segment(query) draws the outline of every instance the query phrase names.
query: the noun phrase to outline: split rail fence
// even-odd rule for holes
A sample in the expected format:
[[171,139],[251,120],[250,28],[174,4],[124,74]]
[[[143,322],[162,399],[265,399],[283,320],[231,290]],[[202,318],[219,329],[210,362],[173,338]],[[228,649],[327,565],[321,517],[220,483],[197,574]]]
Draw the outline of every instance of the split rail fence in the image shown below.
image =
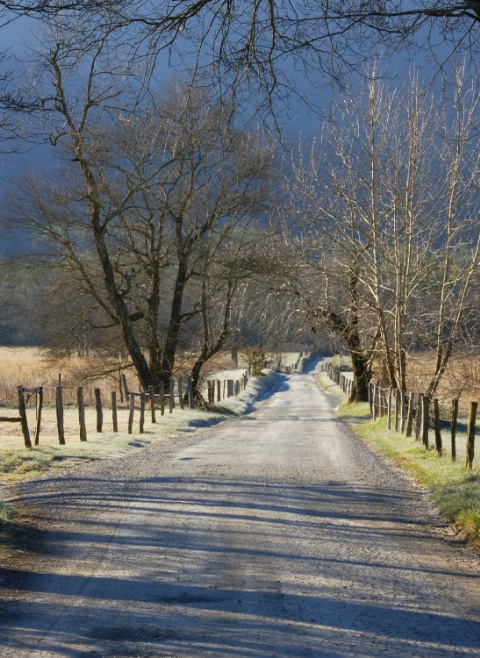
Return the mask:
[[[402,434],[408,437],[415,437],[415,441],[421,441],[425,448],[430,449],[430,429],[433,428],[435,448],[439,456],[445,455],[442,432],[441,404],[438,398],[433,399],[421,393],[408,392],[396,389],[382,383],[369,385],[369,403],[372,420],[387,416],[387,429]],[[472,470],[475,453],[475,442],[478,401],[471,401],[466,426],[466,456],[465,465],[467,469]],[[450,438],[451,458],[455,462],[457,458],[457,437],[459,425],[459,399],[452,399],[448,422]],[[332,380],[341,387],[346,394],[351,394],[352,378],[345,373],[334,368],[329,364],[325,364],[324,369]]]

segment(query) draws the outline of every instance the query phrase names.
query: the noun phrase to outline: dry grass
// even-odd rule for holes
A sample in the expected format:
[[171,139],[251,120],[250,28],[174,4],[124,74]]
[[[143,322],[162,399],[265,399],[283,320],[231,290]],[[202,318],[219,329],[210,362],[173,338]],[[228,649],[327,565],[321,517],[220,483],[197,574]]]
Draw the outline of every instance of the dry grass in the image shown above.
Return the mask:
[[[480,401],[480,353],[470,353],[466,354],[457,354],[452,356],[437,392],[437,397],[449,406],[452,399],[460,399],[460,411],[462,415],[467,415],[470,401]],[[407,390],[417,392],[424,392],[433,374],[435,365],[434,358],[427,353],[412,354],[409,365],[410,373]]]
[[[104,419],[104,432],[111,432],[113,428],[111,409],[111,391],[117,391],[117,408],[119,429],[120,433],[127,433],[129,411],[126,403],[122,402],[120,380],[121,364],[108,363],[107,367],[113,373],[105,375],[106,366],[104,358],[100,355],[81,358],[76,356],[65,358],[60,361],[52,359],[48,352],[37,348],[18,348],[0,347],[0,414],[4,416],[18,416],[18,396],[17,389],[19,385],[29,388],[43,386],[44,394],[40,440],[40,446],[59,446],[55,402],[55,393],[60,377],[63,389],[65,438],[67,443],[79,441],[79,421],[76,399],[78,386],[83,386],[86,410],[87,435],[91,436],[96,435],[96,413],[94,407],[94,388],[101,388]],[[0,451],[23,447],[24,441],[19,423],[0,423]],[[27,414],[32,443],[36,422],[36,395],[29,395],[27,399]],[[222,354],[210,367],[217,369],[231,367],[231,359],[229,354]],[[139,385],[134,373],[126,371],[127,379],[130,390],[139,390]],[[138,434],[139,411],[135,411],[134,432]],[[191,359],[186,356],[180,366],[186,367]],[[146,409],[146,422],[151,410]],[[161,413],[157,409],[157,417]],[[168,408],[165,413],[169,414]]]
[[[95,388],[101,388],[105,432],[112,432],[111,393],[116,390],[119,432],[127,433],[129,411],[126,403],[122,398],[120,379],[123,364],[115,361],[106,362],[103,355],[93,355],[81,358],[76,356],[55,360],[47,352],[37,348],[18,348],[0,347],[0,416],[18,416],[18,385],[30,388],[43,387],[44,397],[40,438],[40,446],[59,446],[55,402],[56,389],[60,377],[63,391],[65,439],[67,443],[79,441],[79,421],[76,396],[78,386],[83,386],[86,409],[87,435],[96,435]],[[20,423],[0,423],[0,451],[22,448],[24,444]],[[208,364],[204,374],[205,378],[216,373],[221,378],[231,378],[233,365],[230,352],[223,352]],[[32,394],[27,397],[27,414],[32,443],[36,422],[36,396]],[[188,353],[179,358],[177,368],[181,375],[187,374],[195,356]],[[126,370],[129,390],[140,390],[137,378],[132,371]],[[298,353],[282,355],[283,362],[288,364],[298,361]],[[139,412],[135,411],[134,432],[138,433]],[[239,353],[239,365],[244,372],[246,364]],[[151,411],[146,408],[146,424]],[[167,408],[164,415],[170,415]],[[111,374],[104,374],[107,369]]]
[[[94,388],[100,388],[104,394],[110,396],[111,391],[116,391],[118,399],[121,400],[120,374],[125,371],[129,389],[138,392],[140,388],[136,374],[120,360],[108,359],[102,354],[85,357],[72,356],[54,360],[47,350],[27,347],[0,347],[0,406],[17,406],[17,386],[23,386],[29,388],[43,386],[45,405],[54,405],[56,388],[60,377],[63,390],[63,397],[65,404],[76,404],[76,394],[78,386],[83,386],[86,404],[94,404]],[[214,371],[232,369],[232,360],[229,352],[222,352],[205,369],[205,376]],[[179,357],[176,366],[179,376],[187,375],[193,363],[194,355],[187,353]],[[239,361],[244,365],[240,356]]]
[[[65,404],[74,404],[76,400],[76,391],[78,386],[84,386],[86,403],[93,403],[95,386],[105,391],[120,390],[119,376],[122,369],[120,362],[116,369],[113,363],[107,365],[112,374],[105,374],[105,363],[102,357],[86,357],[82,358],[74,356],[60,360],[54,360],[47,351],[32,347],[0,347],[0,405],[17,405],[17,386],[23,386],[28,388],[43,387],[45,404],[54,404],[55,392],[60,377],[63,390]],[[133,377],[129,374],[132,390],[136,390]]]

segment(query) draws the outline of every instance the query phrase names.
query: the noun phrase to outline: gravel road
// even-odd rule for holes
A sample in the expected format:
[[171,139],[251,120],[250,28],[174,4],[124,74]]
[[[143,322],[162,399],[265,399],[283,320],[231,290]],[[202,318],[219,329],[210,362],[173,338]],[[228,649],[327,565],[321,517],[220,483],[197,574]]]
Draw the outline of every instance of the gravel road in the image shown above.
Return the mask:
[[29,511],[32,525],[24,553],[16,551],[0,570],[0,657],[5,658],[92,658],[149,657],[190,658],[307,657],[328,658],[419,657],[450,658],[480,655],[480,562],[454,541],[422,493],[366,449],[335,416],[336,399],[319,390],[311,373],[286,376],[252,414],[114,459],[67,470],[27,483],[10,495]]

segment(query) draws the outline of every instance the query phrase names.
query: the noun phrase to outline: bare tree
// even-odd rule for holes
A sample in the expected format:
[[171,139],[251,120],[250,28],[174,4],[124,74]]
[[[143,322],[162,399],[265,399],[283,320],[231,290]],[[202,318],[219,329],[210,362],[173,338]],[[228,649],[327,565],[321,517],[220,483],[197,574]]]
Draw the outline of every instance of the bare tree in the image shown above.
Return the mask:
[[480,264],[480,235],[478,229],[478,215],[480,204],[478,181],[480,174],[480,155],[479,92],[478,81],[466,78],[464,67],[456,70],[455,84],[444,106],[438,160],[443,177],[437,182],[438,206],[435,226],[436,240],[435,244],[437,283],[428,293],[434,294],[437,302],[431,314],[431,321],[435,329],[435,369],[427,391],[428,395],[433,396],[444,374],[452,353],[467,326],[469,311],[476,295],[472,298],[472,290],[478,291]]
[[208,360],[225,348],[234,328],[235,316],[234,307],[240,304],[245,285],[258,275],[254,254],[258,252],[258,242],[262,240],[262,231],[255,228],[249,223],[245,223],[240,226],[233,227],[224,227],[211,235],[203,248],[202,258],[196,273],[199,291],[199,328],[196,338],[198,344],[197,355],[191,371],[195,394],[200,395],[201,372]]
[[[459,72],[452,105],[445,102],[445,114],[431,112],[436,98],[413,81],[405,93],[388,90],[385,84],[373,75],[364,93],[344,101],[322,132],[322,147],[313,149],[309,159],[296,164],[290,198],[295,200],[289,215],[298,217],[305,233],[297,235],[297,253],[318,277],[322,296],[319,300],[303,292],[305,276],[290,284],[308,301],[310,314],[339,331],[347,341],[355,368],[356,356],[376,358],[387,381],[394,386],[405,388],[408,376],[408,350],[415,344],[435,348],[437,366],[428,390],[431,395],[436,390],[456,341],[466,329],[471,295],[479,270],[479,244],[475,218],[480,200],[478,193],[478,134],[476,81],[467,82]],[[353,348],[344,327],[352,323],[363,340]],[[343,314],[348,322],[333,324]]]
[[100,35],[115,32],[115,40],[128,48],[130,58],[145,56],[146,66],[144,80],[149,81],[159,59],[165,62],[164,52],[173,60],[190,52],[189,62],[199,72],[207,69],[209,77],[215,71],[219,91],[237,89],[239,97],[250,98],[254,90],[260,107],[270,111],[276,99],[295,95],[307,100],[309,95],[297,83],[297,71],[301,71],[313,85],[319,85],[319,72],[340,83],[353,70],[363,70],[366,57],[378,55],[378,49],[425,48],[441,66],[452,52],[468,52],[474,65],[478,56],[478,31],[480,24],[480,3],[476,1],[450,2],[443,0],[419,0],[391,3],[384,0],[371,0],[346,3],[340,0],[294,1],[276,3],[271,0],[256,0],[249,2],[238,0],[180,0],[155,2],[116,0],[88,0],[47,3],[36,0],[2,1],[0,5],[0,24],[5,27],[19,16],[27,16],[55,26],[68,24],[72,34],[76,34],[76,49],[82,49]]
[[[171,84],[163,100],[153,100],[135,115],[122,113],[120,99],[122,91],[109,76],[110,52],[103,57],[107,42],[93,43],[89,60],[73,61],[69,51],[56,41],[45,63],[45,69],[52,81],[51,95],[46,97],[50,106],[51,140],[65,149],[64,171],[55,183],[30,181],[16,203],[16,220],[28,223],[55,246],[57,257],[74,272],[83,292],[93,298],[104,327],[116,325],[143,387],[169,381],[172,375],[181,327],[202,311],[201,299],[194,299],[189,309],[184,305],[186,291],[198,274],[206,243],[218,234],[227,241],[230,230],[264,212],[268,189],[268,173],[272,163],[272,150],[259,134],[244,133],[236,129],[230,121],[230,110],[212,102],[205,93],[181,83]],[[68,77],[77,66],[87,67],[83,99],[78,85],[71,86]],[[165,327],[161,317],[166,311],[168,315]]]

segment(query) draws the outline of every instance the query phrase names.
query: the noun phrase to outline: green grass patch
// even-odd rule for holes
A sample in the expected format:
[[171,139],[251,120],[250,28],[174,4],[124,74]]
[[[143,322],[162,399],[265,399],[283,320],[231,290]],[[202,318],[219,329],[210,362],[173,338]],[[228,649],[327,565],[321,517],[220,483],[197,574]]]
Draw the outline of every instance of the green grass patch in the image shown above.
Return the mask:
[[341,388],[331,380],[326,372],[321,372],[317,374],[316,379],[317,385],[323,390],[328,393],[336,396],[340,398],[346,398],[345,394]]
[[338,415],[354,425],[355,432],[378,452],[392,460],[395,464],[406,470],[417,482],[427,490],[440,512],[461,530],[465,537],[478,543],[480,539],[480,473],[478,465],[474,465],[474,469],[469,471],[464,467],[463,449],[459,450],[459,461],[452,462],[450,455],[439,457],[434,447],[428,449],[413,438],[408,438],[403,435],[387,429],[387,420],[384,418],[374,421],[369,418],[368,405],[363,404],[353,405],[342,403]]
[[337,413],[339,417],[348,422],[354,424],[358,424],[364,422],[368,419],[370,419],[370,408],[368,403],[353,403],[345,402],[340,405]]

